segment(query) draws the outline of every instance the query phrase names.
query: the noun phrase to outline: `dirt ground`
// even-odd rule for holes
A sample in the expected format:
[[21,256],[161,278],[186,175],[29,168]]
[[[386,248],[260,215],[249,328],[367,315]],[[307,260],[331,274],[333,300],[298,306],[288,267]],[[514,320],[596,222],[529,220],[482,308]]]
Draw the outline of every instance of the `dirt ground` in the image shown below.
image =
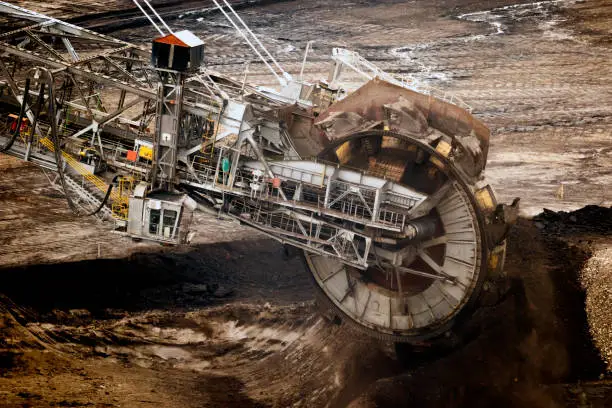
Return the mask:
[[[419,81],[459,94],[493,130],[487,174],[503,202],[520,196],[524,217],[510,235],[506,269],[513,287],[498,305],[481,309],[456,336],[459,346],[452,350],[433,350],[395,355],[392,345],[375,343],[323,319],[317,312],[310,279],[299,258],[288,258],[279,244],[231,222],[199,214],[197,237],[191,247],[174,249],[132,242],[109,232],[109,226],[91,219],[73,219],[62,198],[39,169],[0,155],[0,406],[247,407],[501,406],[558,407],[567,406],[612,407],[612,383],[606,375],[606,348],[611,345],[605,317],[610,292],[599,290],[607,275],[594,271],[606,270],[611,243],[612,195],[612,58],[612,5],[607,0],[538,2],[454,0],[424,2],[404,1],[314,1],[280,2],[243,9],[241,13],[287,70],[297,76],[307,40],[316,40],[306,75],[311,80],[326,75],[332,46],[352,48],[385,69],[412,75]],[[205,39],[210,66],[241,78],[248,60],[250,81],[274,86],[273,79],[218,15],[194,11],[172,21],[173,26],[189,28]],[[154,35],[153,29],[128,27],[110,34],[144,44]]]
[[612,400],[612,383],[605,379],[606,368],[591,339],[578,275],[593,254],[592,248],[610,244],[610,229],[601,229],[599,213],[612,218],[612,209],[597,208],[597,217],[572,213],[580,222],[580,230],[567,234],[564,219],[522,219],[512,233],[506,269],[512,283],[510,293],[497,305],[480,309],[458,334],[458,346],[452,350],[422,350],[415,354],[404,354],[399,362],[390,345],[370,341],[319,316],[313,301],[311,282],[299,259],[287,259],[281,247],[268,238],[198,245],[183,253],[135,254],[126,259],[85,261],[15,268],[3,270],[0,354],[0,390],[5,406],[162,406],[166,407],[287,406],[375,407],[400,406],[456,407],[465,406],[516,406],[545,407],[580,406],[607,407]]

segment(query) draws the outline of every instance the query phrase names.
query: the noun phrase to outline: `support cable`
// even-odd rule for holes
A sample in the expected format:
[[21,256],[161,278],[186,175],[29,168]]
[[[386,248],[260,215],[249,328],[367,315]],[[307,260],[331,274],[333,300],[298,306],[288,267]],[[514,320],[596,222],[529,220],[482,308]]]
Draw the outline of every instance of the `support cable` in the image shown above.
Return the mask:
[[170,34],[174,34],[172,30],[170,28],[166,23],[147,0],[142,0],[151,10],[153,14],[157,17],[164,27],[168,30]]
[[276,60],[261,42],[255,34],[251,30],[240,16],[236,13],[234,9],[231,5],[227,0],[222,0],[231,12],[242,25],[245,29],[247,31],[266,54],[287,80],[287,74],[284,69],[280,66]]
[[10,137],[9,141],[5,145],[0,147],[0,152],[5,152],[9,150],[12,146],[20,134],[21,126],[22,121],[26,111],[27,102],[29,94],[30,78],[27,78],[26,80],[24,93],[23,98],[21,105],[19,115],[16,124],[16,128]]
[[141,11],[147,18],[156,29],[163,37],[165,34],[160,28],[154,21],[146,12],[142,6],[136,1],[138,0],[133,0],[133,1]]
[[44,98],[45,84],[43,83],[40,88],[38,98],[36,103],[37,109],[34,113],[34,117],[32,123],[32,128],[34,132],[37,127],[39,118],[45,103]]
[[[59,179],[67,201],[69,206],[75,215],[79,217],[83,217],[95,215],[102,210],[109,198],[113,188],[113,184],[117,181],[118,175],[114,177],[107,190],[104,198],[98,207],[93,211],[86,213],[82,213],[80,208],[75,203],[72,199],[65,179],[64,166],[60,140],[57,127],[57,119],[55,111],[55,107],[56,101],[53,88],[54,79],[52,73],[45,68],[39,67],[38,70],[46,75],[48,94],[48,110],[47,114],[50,122],[50,129],[51,139],[53,143],[54,151]],[[44,88],[45,84],[41,83],[41,93],[44,99]],[[35,122],[42,110],[42,105],[35,117]]]
[[282,86],[286,86],[286,80],[280,77],[276,71],[268,62],[262,55],[249,39],[247,35],[242,31],[234,21],[226,12],[217,0],[213,0],[214,3],[221,12],[230,23],[243,38],[246,42],[253,50],[270,71],[276,78]]

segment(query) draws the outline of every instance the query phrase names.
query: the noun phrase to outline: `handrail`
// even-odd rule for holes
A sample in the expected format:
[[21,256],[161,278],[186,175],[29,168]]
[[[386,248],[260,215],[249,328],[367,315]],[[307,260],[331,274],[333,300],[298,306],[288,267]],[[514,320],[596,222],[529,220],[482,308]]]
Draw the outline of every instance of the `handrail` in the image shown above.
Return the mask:
[[[62,155],[67,164],[74,170],[95,186],[95,187],[105,194],[108,189],[108,184],[104,182],[101,178],[93,174],[79,162],[72,157],[71,155],[64,151],[62,151]],[[48,137],[40,139],[40,143],[53,153],[55,151],[53,143]],[[111,201],[117,201],[121,198],[115,190],[111,194]]]

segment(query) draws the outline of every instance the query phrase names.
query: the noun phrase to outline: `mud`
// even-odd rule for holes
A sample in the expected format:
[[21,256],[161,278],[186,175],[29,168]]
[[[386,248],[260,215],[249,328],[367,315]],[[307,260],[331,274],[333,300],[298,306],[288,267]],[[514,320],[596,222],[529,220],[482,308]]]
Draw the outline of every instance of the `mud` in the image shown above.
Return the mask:
[[137,254],[126,260],[102,260],[15,268],[2,271],[1,388],[7,407],[27,403],[37,406],[87,405],[130,406],[317,406],[516,406],[559,407],[576,397],[576,386],[582,399],[596,407],[605,407],[612,396],[604,381],[596,388],[591,382],[603,379],[606,367],[591,339],[579,274],[591,255],[589,242],[566,240],[577,236],[560,227],[560,219],[580,219],[580,235],[610,239],[602,233],[598,214],[611,211],[600,207],[569,214],[544,213],[535,220],[522,219],[512,232],[506,268],[512,289],[498,305],[483,308],[458,332],[454,349],[405,351],[396,358],[391,345],[375,343],[321,317],[314,302],[310,278],[298,259],[287,260],[283,247],[270,240],[204,245],[182,254]]
[[[352,407],[395,406],[471,407],[500,406],[560,407],[565,406],[608,406],[612,398],[608,382],[604,381],[606,368],[589,332],[589,321],[584,310],[585,295],[580,286],[580,272],[591,255],[591,243],[586,240],[567,241],[554,231],[560,227],[560,222],[549,222],[552,232],[541,228],[541,221],[521,220],[512,232],[506,269],[513,286],[506,299],[493,308],[481,309],[471,321],[467,330],[472,332],[463,346],[449,355],[426,362],[402,375],[380,380],[350,406]],[[600,235],[602,218],[596,216],[586,221],[584,214],[611,213],[608,208],[590,208],[585,211],[556,215],[560,218],[569,217],[582,218],[581,231],[610,244],[610,234]],[[566,229],[564,237],[573,235]]]
[[610,257],[612,230],[612,208],[605,208],[593,206],[589,206],[574,212],[564,212],[556,213],[548,210],[535,218],[537,227],[547,233],[571,243],[567,251],[575,253],[574,259],[586,259],[580,267],[580,272],[579,280],[585,292],[585,302],[590,331],[596,345],[607,364],[608,370],[612,370],[612,317],[610,313],[610,304],[612,293],[612,282],[609,278],[612,264]]
[[[38,400],[50,405],[72,400],[78,406],[88,403],[135,406],[141,401],[116,391],[122,386],[137,394],[151,391],[140,389],[140,380],[157,381],[168,376],[179,376],[194,389],[175,388],[173,383],[161,382],[147,399],[168,406],[324,406],[330,401],[344,398],[346,385],[370,381],[399,372],[399,365],[374,341],[356,339],[354,333],[324,320],[318,313],[313,301],[310,278],[299,259],[287,260],[283,248],[272,241],[264,240],[205,246],[185,254],[137,255],[128,260],[94,261],[3,270],[2,286],[4,314],[2,362],[4,371],[0,384],[9,405]],[[77,369],[87,372],[76,381],[90,390],[74,393],[67,388],[72,382],[61,385],[28,387],[28,381],[60,376],[71,379]],[[106,372],[114,365],[118,372],[140,379],[124,383]]]

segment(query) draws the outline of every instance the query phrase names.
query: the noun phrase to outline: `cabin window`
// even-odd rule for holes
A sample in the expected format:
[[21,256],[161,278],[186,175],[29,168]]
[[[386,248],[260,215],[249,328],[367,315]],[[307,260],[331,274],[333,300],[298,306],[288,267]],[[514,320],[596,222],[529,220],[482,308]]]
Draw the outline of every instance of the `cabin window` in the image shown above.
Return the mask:
[[149,233],[157,235],[159,230],[159,226],[161,217],[161,211],[156,209],[151,209],[150,211],[149,226]]
[[174,228],[177,218],[177,211],[169,210],[164,210],[163,219],[163,228],[164,237],[169,238],[174,235]]

